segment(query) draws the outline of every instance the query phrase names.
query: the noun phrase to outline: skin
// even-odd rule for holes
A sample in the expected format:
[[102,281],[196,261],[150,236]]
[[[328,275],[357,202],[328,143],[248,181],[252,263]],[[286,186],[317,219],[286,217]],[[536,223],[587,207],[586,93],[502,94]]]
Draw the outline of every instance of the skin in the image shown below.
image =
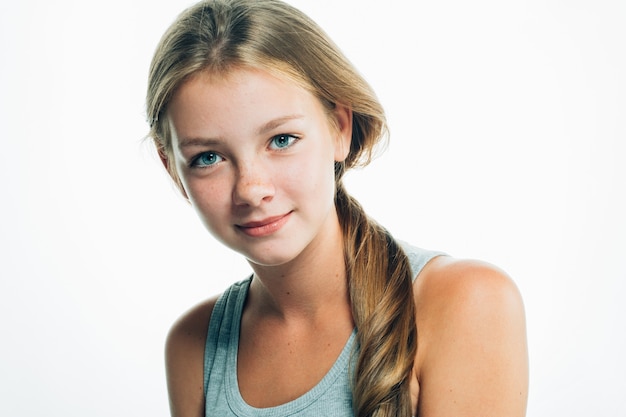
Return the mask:
[[[165,168],[175,167],[184,193],[208,229],[217,239],[246,257],[255,273],[243,312],[237,370],[240,393],[247,403],[256,407],[272,407],[300,397],[320,381],[334,363],[353,329],[342,251],[342,238],[334,205],[334,162],[346,158],[351,136],[352,117],[350,109],[341,105],[330,115],[313,95],[292,83],[257,70],[238,69],[224,75],[200,73],[185,82],[175,94],[167,110],[173,137],[171,153],[160,151]],[[411,383],[414,411],[421,416],[524,416],[527,391],[527,359],[523,305],[517,288],[504,273],[487,264],[437,257],[426,266],[415,283],[419,342]],[[204,417],[203,379],[203,358],[207,327],[216,298],[211,298],[184,314],[173,326],[166,342],[166,367],[172,415],[176,417]]]

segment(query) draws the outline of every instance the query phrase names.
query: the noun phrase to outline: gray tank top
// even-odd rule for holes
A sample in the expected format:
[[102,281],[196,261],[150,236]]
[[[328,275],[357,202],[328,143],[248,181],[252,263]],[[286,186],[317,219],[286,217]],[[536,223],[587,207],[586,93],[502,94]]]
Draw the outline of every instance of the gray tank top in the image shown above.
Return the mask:
[[[292,401],[275,407],[265,408],[253,408],[244,401],[239,391],[237,377],[237,359],[241,316],[251,279],[249,278],[233,285],[225,291],[215,304],[210,320],[204,358],[204,368],[205,416],[230,417],[285,417],[289,416],[306,417],[353,417],[350,368],[355,341],[356,331],[353,331],[333,366],[318,384],[302,396]],[[425,250],[400,242],[409,259],[415,278],[430,260],[443,253]]]

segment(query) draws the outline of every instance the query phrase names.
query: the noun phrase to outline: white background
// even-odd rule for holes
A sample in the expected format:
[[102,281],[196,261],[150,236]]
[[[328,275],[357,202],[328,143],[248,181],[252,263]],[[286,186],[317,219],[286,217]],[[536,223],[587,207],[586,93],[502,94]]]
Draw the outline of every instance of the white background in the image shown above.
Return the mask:
[[[350,176],[349,187],[371,214],[402,239],[457,256],[485,259],[507,270],[520,287],[526,303],[531,365],[529,416],[625,416],[626,280],[626,167],[626,2],[615,0],[438,1],[434,2],[371,1],[293,0],[325,28],[373,85],[387,109],[392,133],[389,150],[371,166]],[[211,239],[186,203],[175,192],[144,138],[144,94],[150,57],[164,29],[190,1],[0,1],[0,416],[168,416],[162,355],[165,332],[183,310],[248,274],[247,264]]]

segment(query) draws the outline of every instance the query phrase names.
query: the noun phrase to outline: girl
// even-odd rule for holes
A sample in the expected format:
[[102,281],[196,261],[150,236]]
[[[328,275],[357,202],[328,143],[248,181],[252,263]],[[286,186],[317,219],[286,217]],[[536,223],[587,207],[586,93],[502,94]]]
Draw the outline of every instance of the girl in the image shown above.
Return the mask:
[[185,313],[169,332],[166,348],[166,368],[172,415],[176,417],[221,416],[524,416],[528,381],[523,305],[516,287],[503,272],[482,263],[459,260],[398,241],[369,217],[342,186],[344,171],[369,162],[374,148],[387,132],[383,110],[369,86],[315,23],[294,8],[277,0],[209,0],[197,4],[181,14],[162,38],[151,65],[147,101],[152,136],[164,166],[211,233],[224,244],[245,256],[253,271],[252,276]]

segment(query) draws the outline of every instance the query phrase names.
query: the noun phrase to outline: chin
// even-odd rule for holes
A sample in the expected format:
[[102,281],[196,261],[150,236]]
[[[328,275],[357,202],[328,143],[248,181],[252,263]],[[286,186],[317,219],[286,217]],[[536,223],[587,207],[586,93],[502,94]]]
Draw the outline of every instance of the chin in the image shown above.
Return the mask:
[[258,256],[254,256],[250,254],[244,254],[247,260],[250,264],[259,266],[264,267],[279,267],[287,264],[291,262],[296,256],[291,257],[284,253],[280,254],[272,255]]
[[302,251],[295,248],[296,244],[291,244],[284,247],[276,245],[271,245],[271,247],[261,247],[245,250],[238,250],[247,260],[250,264],[265,267],[278,267],[286,265],[296,259]]

